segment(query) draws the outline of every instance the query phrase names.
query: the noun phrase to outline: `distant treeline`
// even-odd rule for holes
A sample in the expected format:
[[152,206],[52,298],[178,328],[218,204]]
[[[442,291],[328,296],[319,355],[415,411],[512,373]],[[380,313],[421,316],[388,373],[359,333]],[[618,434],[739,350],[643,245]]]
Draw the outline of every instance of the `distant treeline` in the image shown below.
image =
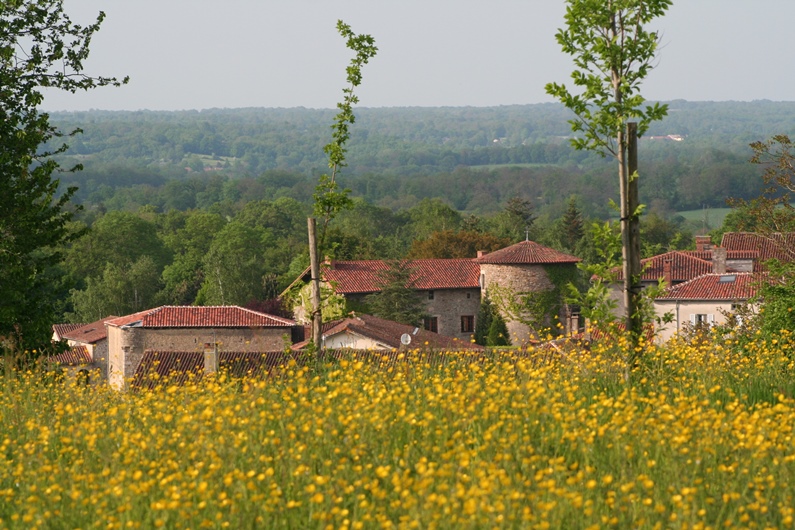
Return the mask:
[[[559,213],[567,196],[578,195],[589,211],[608,213],[607,200],[617,195],[613,166],[594,153],[573,151],[568,143],[570,113],[558,104],[494,107],[357,109],[348,161],[341,183],[372,203],[399,209],[424,198],[440,197],[459,210],[479,213],[498,211],[509,196],[522,196],[533,200],[539,212]],[[84,133],[68,139],[70,147],[64,164],[83,163],[84,172],[63,175],[62,182],[80,186],[79,199],[111,209],[129,209],[141,203],[180,209],[200,207],[220,197],[234,200],[259,199],[258,193],[308,200],[317,176],[325,170],[326,159],[322,147],[329,140],[333,109],[251,109],[169,112],[119,112],[97,111],[52,114],[52,121],[65,131],[80,127]],[[795,103],[761,101],[720,103],[673,101],[667,119],[652,126],[641,146],[641,200],[663,212],[723,205],[728,196],[747,198],[757,195],[760,189],[759,168],[748,164],[748,143],[774,135],[795,133]],[[650,138],[678,134],[683,141]]]

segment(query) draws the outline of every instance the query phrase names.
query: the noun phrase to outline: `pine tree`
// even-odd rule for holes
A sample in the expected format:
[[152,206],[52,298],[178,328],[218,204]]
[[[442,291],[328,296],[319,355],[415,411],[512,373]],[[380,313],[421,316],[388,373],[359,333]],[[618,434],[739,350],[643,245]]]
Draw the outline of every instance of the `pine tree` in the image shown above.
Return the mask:
[[495,310],[488,295],[483,295],[477,316],[474,338],[476,343],[483,346],[487,345],[488,336],[491,324],[494,318]]
[[414,287],[416,280],[412,279],[413,271],[409,261],[393,260],[388,262],[388,268],[379,273],[380,291],[365,297],[365,303],[369,312],[378,317],[410,325],[420,326],[426,314],[424,306]]
[[510,345],[507,326],[505,321],[500,314],[495,312],[494,316],[488,331],[487,344],[489,346],[506,346]]
[[569,200],[567,209],[562,219],[562,228],[563,240],[562,242],[569,251],[574,251],[577,245],[584,235],[584,224],[582,214],[577,206],[575,197],[572,196]]

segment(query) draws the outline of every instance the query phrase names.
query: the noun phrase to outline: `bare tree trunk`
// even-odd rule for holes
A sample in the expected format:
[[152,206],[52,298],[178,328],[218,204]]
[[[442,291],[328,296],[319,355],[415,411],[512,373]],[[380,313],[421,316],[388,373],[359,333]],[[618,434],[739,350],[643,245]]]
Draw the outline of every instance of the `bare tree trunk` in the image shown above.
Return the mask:
[[639,217],[637,213],[639,205],[639,180],[637,176],[638,166],[637,123],[630,121],[627,125],[627,171],[628,241],[628,265],[624,280],[629,279],[629,283],[625,283],[631,302],[631,311],[628,310],[628,329],[635,344],[642,335],[643,320],[638,311],[640,303],[641,288],[640,281],[641,270],[640,259],[640,240]]
[[321,349],[321,324],[322,320],[320,288],[320,265],[318,253],[316,226],[316,220],[312,217],[308,217],[308,224],[309,248],[310,260],[311,286],[312,324],[311,339],[317,350]]

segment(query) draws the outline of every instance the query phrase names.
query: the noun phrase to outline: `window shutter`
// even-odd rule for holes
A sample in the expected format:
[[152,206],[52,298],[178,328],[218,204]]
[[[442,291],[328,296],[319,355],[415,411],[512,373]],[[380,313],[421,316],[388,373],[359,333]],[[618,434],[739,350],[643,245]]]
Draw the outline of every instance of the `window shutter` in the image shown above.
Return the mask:
[[707,323],[711,325],[714,324],[714,314],[707,314]]
[[694,314],[690,314],[690,321],[691,325],[695,326],[696,324],[696,315]]

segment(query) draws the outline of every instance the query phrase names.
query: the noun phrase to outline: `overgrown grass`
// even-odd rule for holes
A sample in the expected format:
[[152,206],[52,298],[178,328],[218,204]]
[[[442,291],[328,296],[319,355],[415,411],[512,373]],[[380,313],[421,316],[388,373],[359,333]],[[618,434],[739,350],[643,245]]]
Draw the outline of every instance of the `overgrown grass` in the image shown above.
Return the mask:
[[504,352],[485,359],[466,353],[450,353],[443,364],[410,354],[398,363],[352,357],[322,366],[285,365],[272,379],[230,384],[222,378],[150,392],[124,393],[52,382],[32,373],[0,380],[0,527],[19,528],[565,528],[782,528],[793,523],[795,459],[795,401],[791,344],[751,345],[739,352],[733,344],[701,343],[647,348],[642,364],[625,377],[623,348],[570,352],[562,357]]

